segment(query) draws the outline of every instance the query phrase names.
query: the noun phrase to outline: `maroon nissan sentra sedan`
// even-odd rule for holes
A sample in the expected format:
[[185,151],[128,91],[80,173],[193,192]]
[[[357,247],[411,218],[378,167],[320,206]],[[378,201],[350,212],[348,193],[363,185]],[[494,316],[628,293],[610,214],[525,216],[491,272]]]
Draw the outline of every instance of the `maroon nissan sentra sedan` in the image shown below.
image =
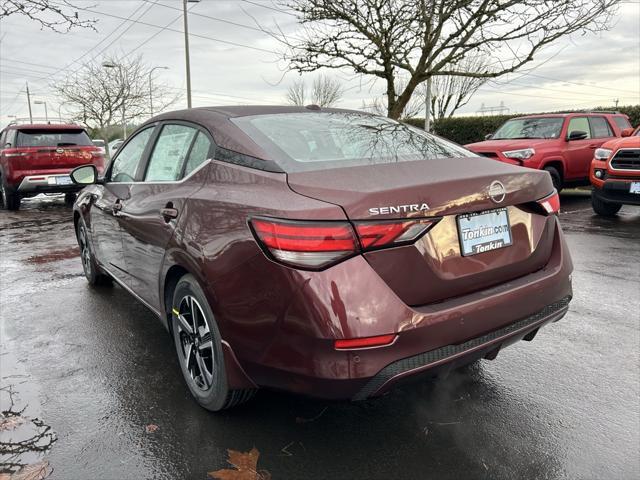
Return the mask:
[[242,106],[192,109],[159,115],[141,126],[119,149],[101,179],[92,165],[79,167],[71,174],[76,183],[89,185],[79,195],[73,212],[84,272],[91,285],[114,280],[153,311],[171,332],[187,386],[200,404],[211,411],[227,408],[248,400],[260,386],[331,399],[364,399],[382,394],[404,379],[431,376],[482,358],[494,358],[500,349],[521,339],[532,340],[540,327],[564,317],[572,295],[571,280],[572,263],[558,220],[559,199],[548,173],[483,159],[450,142],[390,119],[348,110],[293,107]]

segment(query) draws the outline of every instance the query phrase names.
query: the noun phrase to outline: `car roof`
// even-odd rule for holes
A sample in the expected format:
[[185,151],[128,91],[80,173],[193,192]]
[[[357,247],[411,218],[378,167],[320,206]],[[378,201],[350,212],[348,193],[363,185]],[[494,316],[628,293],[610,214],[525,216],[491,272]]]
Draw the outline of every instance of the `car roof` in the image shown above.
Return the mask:
[[40,124],[11,124],[7,127],[8,129],[27,130],[66,130],[70,129],[79,130],[86,130],[83,126],[75,124],[51,124],[44,123]]
[[563,118],[573,116],[622,116],[626,117],[626,115],[620,112],[602,111],[604,112],[593,111],[588,112],[563,112],[543,114],[532,114],[513,117],[513,119],[520,118],[545,118],[552,117]]

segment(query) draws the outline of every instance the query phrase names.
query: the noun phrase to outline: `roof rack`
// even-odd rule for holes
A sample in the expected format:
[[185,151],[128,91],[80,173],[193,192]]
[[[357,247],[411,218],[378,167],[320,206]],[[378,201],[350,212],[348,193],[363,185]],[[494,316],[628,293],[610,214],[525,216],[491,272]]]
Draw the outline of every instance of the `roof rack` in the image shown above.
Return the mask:
[[621,114],[621,112],[619,111],[605,110],[571,110],[567,111],[563,111],[551,112],[548,113],[562,114],[583,113],[587,113],[587,114],[591,113],[608,114]]
[[40,117],[31,117],[33,118],[25,117],[11,119],[7,126],[17,125],[36,124],[51,124],[58,125],[63,124],[78,125],[75,121],[70,120],[50,118]]

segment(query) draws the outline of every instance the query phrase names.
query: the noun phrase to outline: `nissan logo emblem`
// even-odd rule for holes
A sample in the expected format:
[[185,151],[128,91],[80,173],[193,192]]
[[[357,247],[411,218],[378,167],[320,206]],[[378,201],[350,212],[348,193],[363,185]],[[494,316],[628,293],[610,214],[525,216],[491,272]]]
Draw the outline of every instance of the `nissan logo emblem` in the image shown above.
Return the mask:
[[506,190],[503,184],[499,181],[495,180],[490,184],[488,192],[489,192],[489,195],[493,202],[497,203],[501,203],[505,199],[506,195]]
[[56,153],[60,154],[64,153],[64,149],[62,148],[57,148],[56,151]]

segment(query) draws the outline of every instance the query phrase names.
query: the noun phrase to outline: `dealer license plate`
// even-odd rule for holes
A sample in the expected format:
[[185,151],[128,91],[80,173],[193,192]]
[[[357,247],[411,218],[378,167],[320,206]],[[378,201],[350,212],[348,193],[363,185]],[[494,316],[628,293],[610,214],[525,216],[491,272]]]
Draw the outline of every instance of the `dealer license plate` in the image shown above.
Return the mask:
[[457,217],[459,239],[463,256],[469,256],[502,248],[512,245],[512,238],[507,208],[493,210],[461,215]]
[[631,182],[630,185],[630,193],[635,194],[640,194],[640,182]]

